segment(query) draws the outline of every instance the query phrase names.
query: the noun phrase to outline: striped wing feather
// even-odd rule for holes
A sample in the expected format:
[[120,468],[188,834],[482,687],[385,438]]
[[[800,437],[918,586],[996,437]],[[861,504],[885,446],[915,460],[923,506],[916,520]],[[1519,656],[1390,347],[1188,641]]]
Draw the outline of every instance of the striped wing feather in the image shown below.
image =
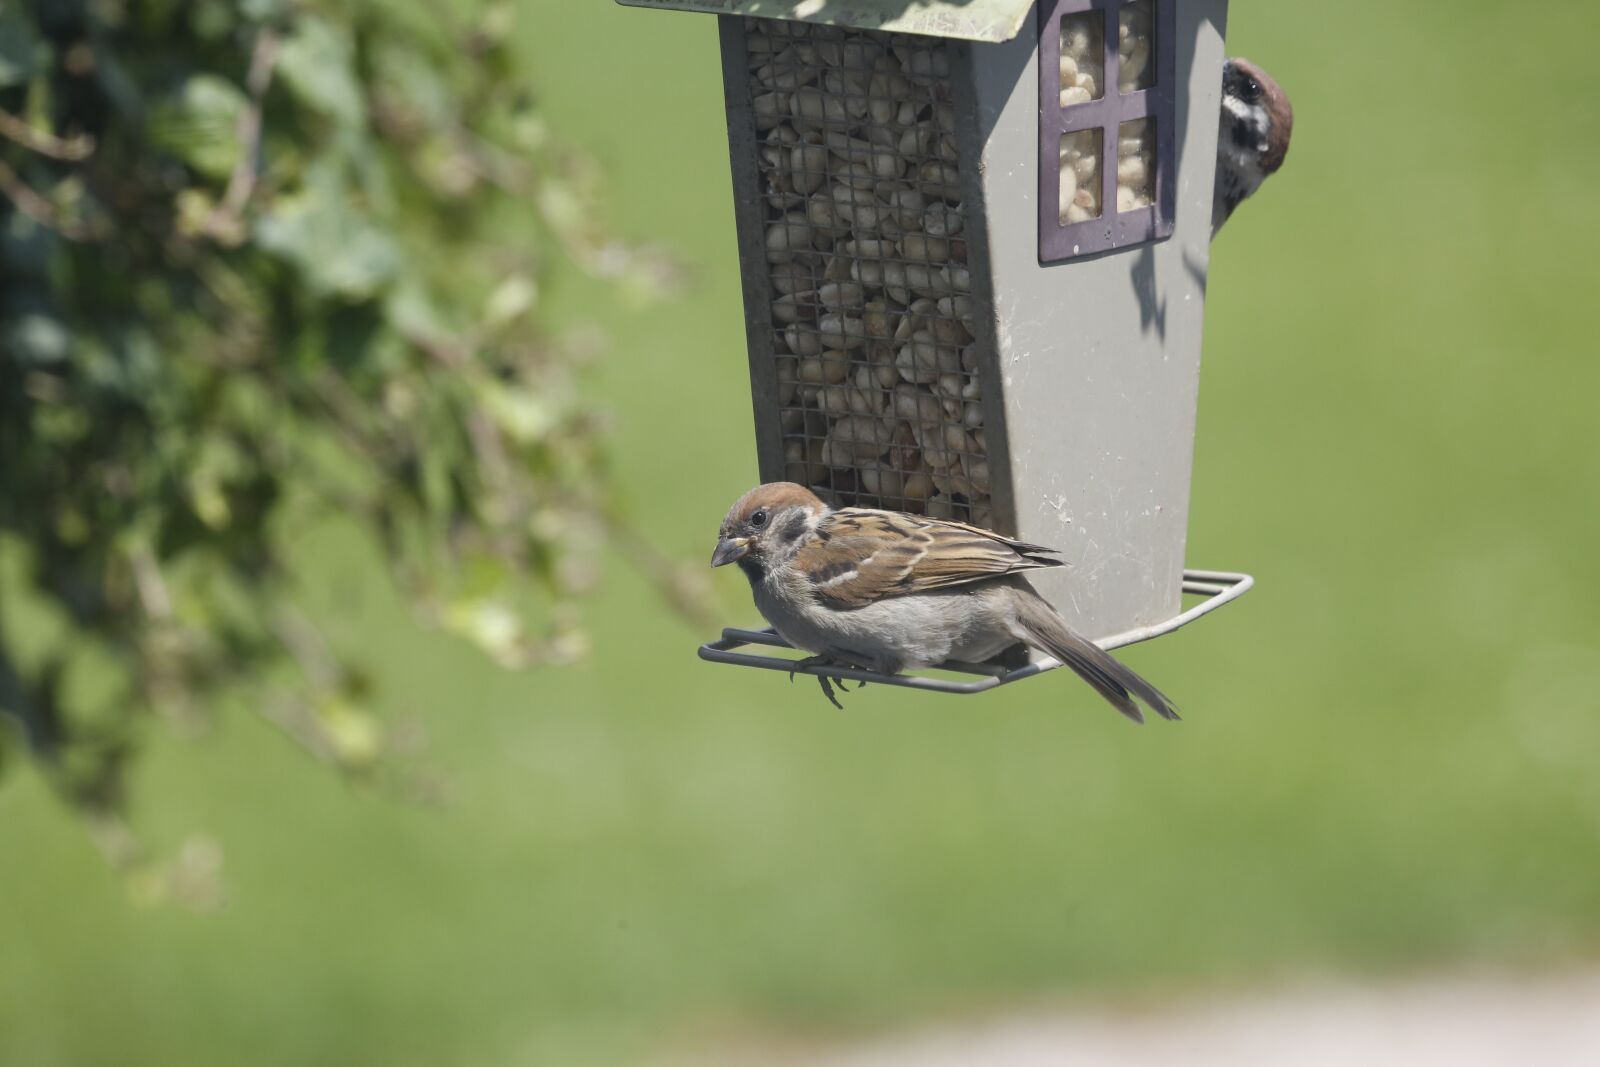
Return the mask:
[[1060,566],[1060,561],[1048,557],[1054,550],[1005,537],[967,524],[872,509],[846,508],[833,512],[818,526],[814,539],[798,553],[796,563],[801,572],[810,576],[817,598],[841,608],[858,608],[887,597],[929,591],[1027,570]]

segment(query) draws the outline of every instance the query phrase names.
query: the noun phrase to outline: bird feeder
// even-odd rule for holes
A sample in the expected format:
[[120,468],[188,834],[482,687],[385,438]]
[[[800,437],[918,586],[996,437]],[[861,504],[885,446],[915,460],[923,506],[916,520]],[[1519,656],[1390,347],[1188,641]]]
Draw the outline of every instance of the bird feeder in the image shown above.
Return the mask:
[[[1245,592],[1247,575],[1185,571],[1184,560],[1218,130],[1226,0],[619,0],[629,6],[718,12],[760,480],[804,483],[830,504],[880,507],[959,520],[1060,549],[1068,567],[1029,574],[1070,625],[1108,648],[1164,634]],[[830,668],[817,673],[962,692],[988,688],[1053,666],[1054,664],[954,665],[974,678],[894,677]],[[787,671],[788,660],[738,651],[744,644],[783,645],[771,632],[729,630],[703,657]],[[1206,598],[1186,610],[1185,593]]]

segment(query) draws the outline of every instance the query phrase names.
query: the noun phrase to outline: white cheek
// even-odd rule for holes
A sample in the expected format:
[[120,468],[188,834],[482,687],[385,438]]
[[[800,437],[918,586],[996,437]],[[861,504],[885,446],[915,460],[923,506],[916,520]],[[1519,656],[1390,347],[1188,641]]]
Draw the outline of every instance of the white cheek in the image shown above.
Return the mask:
[[1241,100],[1236,97],[1224,96],[1222,105],[1224,110],[1237,119],[1244,121],[1249,119],[1251,115],[1251,108]]
[[1223,97],[1223,111],[1226,117],[1245,127],[1257,138],[1264,140],[1269,124],[1269,118],[1264,107],[1250,105],[1234,97]]

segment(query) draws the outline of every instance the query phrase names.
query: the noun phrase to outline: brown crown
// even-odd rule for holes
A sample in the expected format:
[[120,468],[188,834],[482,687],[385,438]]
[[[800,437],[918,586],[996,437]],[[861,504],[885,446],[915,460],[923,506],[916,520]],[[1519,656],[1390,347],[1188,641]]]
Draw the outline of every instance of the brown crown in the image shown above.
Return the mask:
[[1262,105],[1271,119],[1267,140],[1267,149],[1261,160],[1262,169],[1268,175],[1282,167],[1289,147],[1293,125],[1293,109],[1287,95],[1277,81],[1260,67],[1249,60],[1235,57],[1229,60],[1234,66],[1256,80],[1262,89]]
[[757,486],[742,496],[731,508],[724,522],[725,527],[741,524],[755,511],[762,508],[772,511],[798,506],[815,511],[826,510],[826,505],[812,492],[799,484],[788,482],[774,482]]

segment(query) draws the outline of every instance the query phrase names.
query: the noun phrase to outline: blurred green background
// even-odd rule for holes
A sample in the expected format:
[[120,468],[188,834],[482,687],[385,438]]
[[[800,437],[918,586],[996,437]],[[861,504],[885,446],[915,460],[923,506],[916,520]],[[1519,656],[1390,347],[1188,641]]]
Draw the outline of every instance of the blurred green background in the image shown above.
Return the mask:
[[[156,736],[137,786],[135,819],[161,847],[201,830],[226,849],[226,901],[215,913],[138,906],[29,771],[0,787],[0,1064],[465,1065],[693,1060],[725,1040],[804,1040],[1094,993],[1263,985],[1315,970],[1368,974],[1492,963],[1555,967],[1600,951],[1600,450],[1591,427],[1600,378],[1592,320],[1600,144],[1580,131],[1600,100],[1589,55],[1600,12],[1574,4],[1533,17],[1508,0],[1423,9],[1368,1],[1313,6],[1234,0],[1228,48],[1267,65],[1295,98],[1298,131],[1288,165],[1217,242],[1211,279],[1190,555],[1196,565],[1252,570],[1259,589],[1214,620],[1125,656],[1185,707],[1184,724],[1134,729],[1065,677],[963,701],[869,688],[836,713],[809,684],[699,663],[692,650],[704,637],[665,611],[635,574],[614,567],[595,609],[596,651],[581,667],[510,674],[411,620],[358,540],[336,527],[306,531],[295,549],[306,595],[329,632],[385,669],[384,686],[423,731],[444,800],[429,807],[349,787],[247,715],[193,742]],[[688,294],[605,327],[611,343],[602,379],[635,512],[667,551],[699,559],[726,504],[755,478],[713,20],[565,0],[528,0],[519,32],[552,125],[596,155],[608,173],[619,229],[672,244],[695,268]],[[562,324],[588,322],[598,283],[559,277],[550,296]],[[728,621],[755,621],[739,576],[717,575]]]

